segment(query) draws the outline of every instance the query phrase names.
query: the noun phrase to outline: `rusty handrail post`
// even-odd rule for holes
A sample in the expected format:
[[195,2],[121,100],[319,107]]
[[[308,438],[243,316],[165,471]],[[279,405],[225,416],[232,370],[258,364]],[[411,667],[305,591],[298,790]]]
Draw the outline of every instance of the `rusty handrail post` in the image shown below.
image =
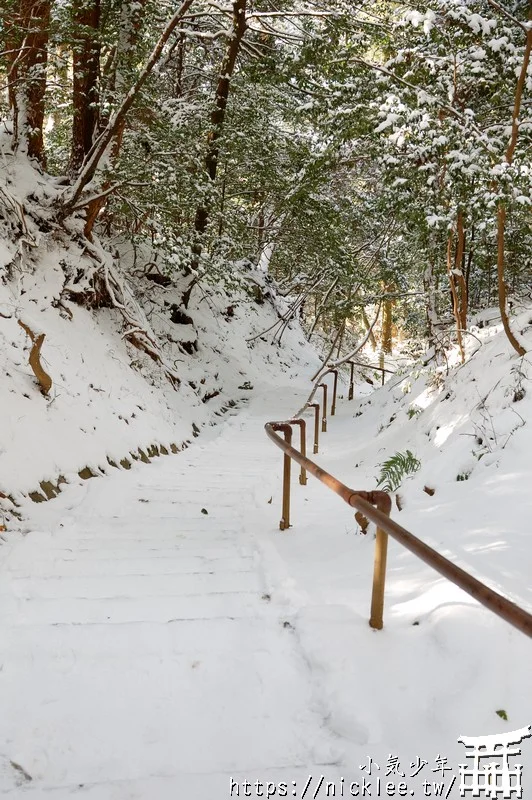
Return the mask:
[[[283,461],[283,478],[282,501],[282,516],[279,525],[280,530],[287,530],[290,526],[290,493],[291,471],[291,456],[285,453]],[[272,425],[274,430],[284,433],[284,439],[287,445],[291,447],[292,439],[292,428],[290,424],[286,423]]]
[[316,455],[319,451],[319,442],[320,420],[320,403],[314,403],[307,406],[309,408],[313,408],[315,413],[314,437],[313,452]]
[[[289,516],[290,488],[290,458],[303,467],[312,475],[337,494],[350,506],[355,508],[371,521],[377,525],[377,537],[370,625],[375,629],[381,629],[383,625],[384,591],[388,535],[441,575],[463,590],[489,610],[528,636],[532,638],[532,613],[518,606],[506,597],[498,593],[418,538],[390,518],[391,498],[385,492],[356,490],[350,488],[291,446],[292,430],[290,421],[280,422],[268,422],[265,426],[266,434],[284,453],[289,463],[286,467],[283,497],[283,516],[280,527],[284,531],[290,524]],[[284,431],[284,440],[278,435],[276,431]]]
[[[306,421],[302,419],[294,419],[290,421],[290,424],[300,425],[300,451],[302,456],[306,458]],[[299,483],[302,485],[307,485],[307,476],[305,467],[301,464],[299,479]]]
[[328,388],[326,383],[322,383],[317,387],[323,389],[323,398],[322,419],[321,428],[322,432],[327,432],[327,396]]
[[[382,630],[383,626],[384,602],[387,557],[388,543],[388,534],[385,530],[378,526],[376,532],[374,566],[371,606],[369,625],[376,630]],[[391,500],[389,496],[379,493],[376,503],[377,508],[388,517],[390,516],[391,506]]]
[[348,398],[349,401],[353,400],[354,396],[354,369],[355,365],[353,361],[351,361],[347,363],[351,364],[350,365],[350,378]]
[[331,406],[331,416],[334,416],[336,412],[337,389],[338,383],[338,369],[330,369],[329,372],[334,375],[333,390],[333,396]]

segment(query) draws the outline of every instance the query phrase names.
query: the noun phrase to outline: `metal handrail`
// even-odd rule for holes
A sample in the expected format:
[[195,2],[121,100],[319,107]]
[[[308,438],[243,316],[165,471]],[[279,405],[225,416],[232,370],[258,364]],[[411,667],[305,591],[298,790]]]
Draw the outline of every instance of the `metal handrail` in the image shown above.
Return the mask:
[[[387,492],[355,490],[344,484],[292,446],[292,424],[301,424],[302,420],[292,420],[266,423],[265,428],[267,435],[284,453],[283,516],[280,526],[283,531],[290,527],[289,513],[290,507],[290,460],[294,461],[337,494],[350,506],[356,509],[377,525],[377,530],[370,623],[374,629],[383,629],[384,594],[388,535],[443,576],[459,587],[488,609],[525,634],[532,638],[532,615],[502,595],[490,588],[429,546],[410,532],[389,518],[391,507],[391,498]],[[284,432],[284,439],[279,436],[277,431]]]

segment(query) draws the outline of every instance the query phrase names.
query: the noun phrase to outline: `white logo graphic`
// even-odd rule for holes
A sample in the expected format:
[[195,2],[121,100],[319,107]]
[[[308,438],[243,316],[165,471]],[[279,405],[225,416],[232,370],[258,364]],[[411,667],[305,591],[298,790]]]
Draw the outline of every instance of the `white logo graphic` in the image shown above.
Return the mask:
[[[511,746],[519,745],[522,741],[532,735],[532,725],[524,728],[504,734],[489,735],[482,737],[473,737],[461,736],[457,741],[464,744],[467,749],[471,748],[466,757],[474,759],[472,765],[466,764],[459,765],[460,771],[460,797],[466,796],[466,792],[471,792],[471,797],[501,798],[505,800],[515,798],[522,798],[523,792],[521,780],[522,776],[522,764],[510,764],[510,757],[522,754],[520,749],[511,749]],[[495,758],[500,760],[481,763],[486,758]],[[465,781],[471,779],[470,784]]]

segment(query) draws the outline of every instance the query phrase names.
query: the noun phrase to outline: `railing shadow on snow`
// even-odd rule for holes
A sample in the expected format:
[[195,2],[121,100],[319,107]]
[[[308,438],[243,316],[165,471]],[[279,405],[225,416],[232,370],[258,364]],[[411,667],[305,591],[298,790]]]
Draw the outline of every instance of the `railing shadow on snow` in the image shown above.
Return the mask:
[[[307,473],[318,479],[377,526],[375,548],[373,583],[369,624],[373,629],[383,629],[384,600],[388,539],[389,535],[428,565],[463,590],[488,609],[525,634],[532,637],[532,615],[505,597],[496,592],[442,555],[390,518],[392,504],[390,495],[383,491],[367,491],[350,488],[308,458],[306,454],[306,422],[301,415],[308,409],[314,410],[314,436],[313,451],[316,455],[319,450],[319,434],[327,431],[328,386],[323,379],[328,375],[333,374],[332,398],[330,411],[331,416],[335,416],[338,384],[338,370],[334,369],[323,373],[297,418],[266,423],[265,428],[268,437],[284,452],[281,530],[288,530],[290,522],[291,462],[296,462],[300,467],[299,483],[303,485],[307,484]],[[348,399],[352,400],[354,396],[354,362],[348,362],[351,366]],[[292,443],[294,426],[300,427],[300,449],[296,449]],[[321,403],[312,401],[321,388]]]

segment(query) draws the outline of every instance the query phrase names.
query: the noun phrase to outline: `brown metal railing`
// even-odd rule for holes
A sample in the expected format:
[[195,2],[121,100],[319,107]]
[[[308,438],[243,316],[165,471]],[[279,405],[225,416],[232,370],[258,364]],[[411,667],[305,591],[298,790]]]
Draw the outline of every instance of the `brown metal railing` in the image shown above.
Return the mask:
[[[282,517],[280,524],[281,531],[290,528],[290,497],[291,461],[298,463],[301,468],[300,483],[306,484],[306,473],[310,473],[340,496],[348,505],[356,509],[377,526],[371,608],[369,624],[375,629],[382,630],[388,538],[390,536],[415,555],[491,611],[527,635],[532,637],[532,615],[490,588],[426,544],[390,518],[391,500],[390,495],[382,491],[364,491],[350,488],[320,467],[306,456],[306,425],[302,418],[278,422],[270,422],[265,425],[266,434],[284,452]],[[320,403],[312,403],[303,408],[314,408],[315,420],[314,454],[318,452]],[[292,446],[292,427],[295,423],[301,427],[301,444],[299,452]],[[320,384],[323,388],[322,431],[326,431],[327,385]],[[336,401],[337,377],[336,373],[333,392],[334,404]],[[348,399],[352,399],[352,378]],[[314,398],[314,390],[309,399]]]

